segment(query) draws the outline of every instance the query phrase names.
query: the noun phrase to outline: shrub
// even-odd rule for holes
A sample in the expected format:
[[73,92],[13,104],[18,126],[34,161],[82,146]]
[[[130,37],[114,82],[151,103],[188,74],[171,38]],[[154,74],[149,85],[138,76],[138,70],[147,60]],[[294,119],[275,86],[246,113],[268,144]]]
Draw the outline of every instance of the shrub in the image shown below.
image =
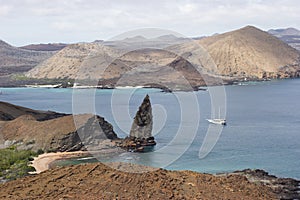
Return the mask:
[[10,180],[27,175],[29,171],[34,171],[34,167],[28,166],[29,162],[34,159],[32,158],[38,154],[34,152],[29,150],[17,150],[16,146],[12,146],[10,147],[5,149],[1,149],[0,152],[0,176],[2,176],[6,179]]
[[38,149],[37,154],[39,155],[44,153],[45,152],[41,149]]

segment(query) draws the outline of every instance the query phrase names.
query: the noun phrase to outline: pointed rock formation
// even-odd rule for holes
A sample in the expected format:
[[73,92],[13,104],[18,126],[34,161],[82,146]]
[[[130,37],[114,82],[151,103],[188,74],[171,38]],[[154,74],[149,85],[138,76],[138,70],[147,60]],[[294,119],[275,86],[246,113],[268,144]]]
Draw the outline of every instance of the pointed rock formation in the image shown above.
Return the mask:
[[153,120],[151,104],[150,102],[149,95],[146,95],[146,96],[143,101],[137,112],[132,125],[130,132],[130,136],[124,139],[120,145],[120,147],[121,147],[129,151],[139,152],[143,152],[145,151],[145,147],[150,146],[150,147],[156,145],[156,143],[152,134]]
[[143,101],[137,112],[132,125],[130,132],[130,137],[141,138],[147,138],[152,137],[152,133],[153,121],[151,104],[150,102],[149,95],[146,95],[146,96]]

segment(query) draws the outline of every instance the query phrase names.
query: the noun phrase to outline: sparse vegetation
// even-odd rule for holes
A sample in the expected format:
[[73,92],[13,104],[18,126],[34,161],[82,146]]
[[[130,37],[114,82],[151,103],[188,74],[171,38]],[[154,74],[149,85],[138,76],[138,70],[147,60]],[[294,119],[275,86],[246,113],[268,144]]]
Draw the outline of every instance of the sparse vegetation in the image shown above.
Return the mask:
[[15,74],[11,76],[13,77],[12,78],[15,80],[20,81],[24,81],[32,79],[27,77],[23,74]]
[[44,153],[45,152],[41,149],[38,149],[37,154],[39,155]]
[[29,162],[33,160],[33,157],[38,155],[38,154],[32,151],[28,150],[17,150],[16,146],[12,146],[10,147],[5,149],[1,149],[0,152],[0,177],[2,177],[7,180],[13,180],[20,177],[27,175],[29,171],[35,171],[35,170],[32,166],[28,166]]

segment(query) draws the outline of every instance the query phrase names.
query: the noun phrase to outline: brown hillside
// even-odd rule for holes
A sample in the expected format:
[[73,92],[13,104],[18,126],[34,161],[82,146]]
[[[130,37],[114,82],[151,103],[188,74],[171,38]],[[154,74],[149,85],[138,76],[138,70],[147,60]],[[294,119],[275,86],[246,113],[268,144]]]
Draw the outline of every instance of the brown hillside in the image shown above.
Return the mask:
[[204,85],[202,78],[193,67],[192,65],[182,58],[171,52],[159,49],[141,49],[122,54],[122,50],[91,43],[93,44],[81,44],[71,45],[65,48],[49,59],[27,73],[27,76],[35,78],[65,78],[80,79],[109,80],[109,84],[113,85],[124,86],[128,85],[131,86],[158,84],[169,87],[174,89],[191,87],[189,84],[196,85]]
[[0,147],[6,147],[13,144],[18,146],[18,148],[37,150],[41,149],[45,151],[67,151],[84,150],[84,145],[98,148],[102,141],[107,139],[112,140],[118,138],[113,129],[112,125],[106,121],[103,117],[95,116],[91,114],[71,115],[64,114],[48,111],[40,111],[18,106],[4,102],[0,102]]
[[[28,115],[24,115],[12,121],[6,123],[2,125],[1,134],[5,142],[6,141],[21,141],[26,144],[32,143],[35,144],[29,147],[29,145],[24,146],[20,144],[23,148],[27,148],[26,146],[36,151],[39,149],[48,150],[52,149],[57,151],[58,141],[64,137],[71,133],[76,131],[73,120],[72,116],[61,117],[57,119],[40,122],[36,121],[32,116]],[[68,145],[73,145],[72,143]]]
[[203,38],[199,42],[210,54],[217,66],[219,74],[229,76],[244,77],[271,78],[284,77],[284,71],[281,70],[287,66],[296,66],[296,71],[299,70],[299,52],[277,38],[252,26],[247,26],[247,27],[234,31],[210,37]]
[[50,43],[46,44],[32,44],[20,47],[22,49],[37,51],[58,51],[66,47],[67,45],[68,44],[60,43]]
[[[51,78],[94,79],[103,79],[103,84],[114,85],[120,78],[124,78],[118,85],[127,85],[134,86],[154,83],[166,86],[175,84],[175,88],[183,88],[184,83],[181,79],[185,79],[194,86],[197,85],[205,85],[201,76],[193,69],[193,65],[198,66],[202,74],[207,77],[208,81],[215,85],[217,80],[213,81],[209,77],[221,75],[225,79],[254,78],[252,79],[297,77],[300,73],[299,64],[299,52],[275,37],[254,27],[249,26],[238,30],[214,36],[201,39],[195,42],[186,41],[180,44],[170,46],[164,49],[137,49],[124,54],[125,50],[117,46],[106,46],[102,44],[92,43],[85,43],[70,45],[62,50],[27,73],[27,76],[35,78]],[[213,69],[213,67],[209,54],[216,65],[217,69]],[[204,48],[202,50],[198,43]]]
[[[85,150],[84,144],[86,147],[90,146],[95,148],[102,142],[107,139],[119,139],[115,133],[111,124],[110,124],[102,117],[85,114],[76,116],[76,126],[75,126],[73,116],[71,115],[44,121],[37,121],[30,115],[23,115],[11,121],[0,124],[1,134],[1,138],[0,142],[7,144],[3,146],[7,146],[14,144],[23,149],[31,149],[35,151],[41,149],[45,151],[68,151]],[[99,127],[99,126],[101,127],[101,132]]]
[[[188,171],[169,171],[161,169],[145,173],[129,173],[115,170],[101,163],[91,164],[70,166],[46,171],[40,174],[23,178],[0,185],[0,199],[85,199],[90,200],[95,199],[102,199],[106,200],[117,199],[174,199],[178,200],[187,199],[234,199],[238,200],[243,199],[247,200],[260,199],[277,199],[272,190],[269,188],[260,184],[251,183],[244,177],[240,175],[216,176]],[[127,168],[132,169],[133,165],[127,164]]]
[[97,56],[99,57],[96,62],[86,64],[90,65],[82,70],[81,66],[89,55],[98,52],[106,52],[108,57],[111,49],[107,47],[105,50],[101,50],[103,46],[95,43],[79,43],[77,44],[73,44],[66,47],[60,51],[50,58],[41,63],[36,67],[28,72],[26,75],[33,78],[50,78],[48,79],[61,78],[83,79],[94,78],[91,76],[95,76],[95,65],[99,66],[99,62],[104,62],[106,57]]
[[6,121],[15,119],[20,116],[25,115],[29,115],[33,116],[36,120],[41,121],[52,119],[68,115],[66,114],[58,113],[50,111],[40,111],[27,108],[11,104],[6,102],[1,102],[0,100],[0,120],[2,121]]
[[186,60],[184,58],[166,50],[154,49],[143,49],[139,50],[133,51],[123,55],[118,59],[108,66],[104,73],[104,78],[118,78],[117,86],[118,85],[124,86],[129,85],[143,85],[160,84],[161,86],[165,86],[172,90],[181,89],[188,89],[192,86],[205,85],[202,77],[193,66],[193,65]]
[[14,47],[5,42],[1,40],[0,41],[0,76],[7,75],[19,72],[25,72],[33,68],[34,67],[39,63],[44,60],[45,60],[53,55],[53,53],[52,52],[42,51],[32,51]]

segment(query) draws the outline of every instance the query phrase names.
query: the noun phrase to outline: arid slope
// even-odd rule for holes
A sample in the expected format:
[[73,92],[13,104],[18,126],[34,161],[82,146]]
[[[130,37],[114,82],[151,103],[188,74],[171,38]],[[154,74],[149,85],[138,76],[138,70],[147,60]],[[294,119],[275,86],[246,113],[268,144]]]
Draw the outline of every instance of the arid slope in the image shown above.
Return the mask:
[[31,69],[37,65],[44,60],[45,60],[53,55],[53,52],[43,51],[32,51],[19,48],[12,46],[5,42],[1,40],[0,41],[0,76],[12,74],[17,73],[25,72]]
[[217,66],[218,71],[216,73],[223,75],[235,77],[244,77],[267,78],[282,78],[295,75],[294,73],[289,74],[285,74],[286,68],[288,67],[296,73],[299,72],[299,52],[274,36],[271,35],[252,26],[248,26],[241,29],[234,31],[214,36],[201,39],[199,42],[210,54]]
[[[247,200],[260,199],[277,199],[272,190],[265,186],[258,184],[250,183],[245,177],[238,175],[221,176],[217,177],[212,175],[204,174],[188,171],[169,171],[161,169],[144,173],[129,173],[115,170],[101,163],[94,164],[78,165],[49,170],[37,175],[27,177],[13,181],[0,185],[0,199],[11,199],[15,198],[24,199],[89,199],[103,199],[107,200],[116,199],[194,199],[234,199],[238,200],[243,199]],[[134,167],[129,164],[127,168],[131,169]]]
[[23,115],[30,115],[36,119],[36,120],[41,121],[52,119],[68,115],[66,114],[59,113],[48,111],[41,111],[35,110],[28,108],[11,104],[6,102],[1,102],[0,100],[0,120],[3,121],[7,121],[15,119]]
[[118,138],[113,129],[112,125],[103,118],[99,116],[95,116],[90,114],[74,115],[69,115],[47,111],[46,112],[34,110],[18,106],[3,102],[0,102],[0,147],[8,147],[11,145],[15,145],[22,149],[30,149],[36,151],[40,149],[46,151],[68,151],[85,150],[84,145],[94,147],[96,148],[101,146],[101,142],[107,139],[112,140]]
[[[184,85],[183,81],[178,81],[183,77],[194,86],[201,85],[206,85],[203,81],[203,76],[212,77],[218,77],[220,76],[226,80],[232,80],[244,78],[256,79],[277,78],[299,77],[300,73],[299,60],[300,53],[296,50],[272,35],[251,26],[234,31],[201,39],[194,42],[187,40],[179,44],[172,45],[163,49],[143,48],[133,49],[126,53],[124,47],[112,46],[105,46],[105,43],[83,43],[70,45],[59,52],[33,69],[29,71],[26,75],[33,78],[50,78],[93,79],[102,80],[104,84],[109,84],[114,85],[122,78],[127,80],[119,84],[135,86],[150,83],[158,83],[162,85]],[[193,67],[198,66],[202,77],[197,72]],[[217,67],[214,69],[211,64],[210,57]]]

